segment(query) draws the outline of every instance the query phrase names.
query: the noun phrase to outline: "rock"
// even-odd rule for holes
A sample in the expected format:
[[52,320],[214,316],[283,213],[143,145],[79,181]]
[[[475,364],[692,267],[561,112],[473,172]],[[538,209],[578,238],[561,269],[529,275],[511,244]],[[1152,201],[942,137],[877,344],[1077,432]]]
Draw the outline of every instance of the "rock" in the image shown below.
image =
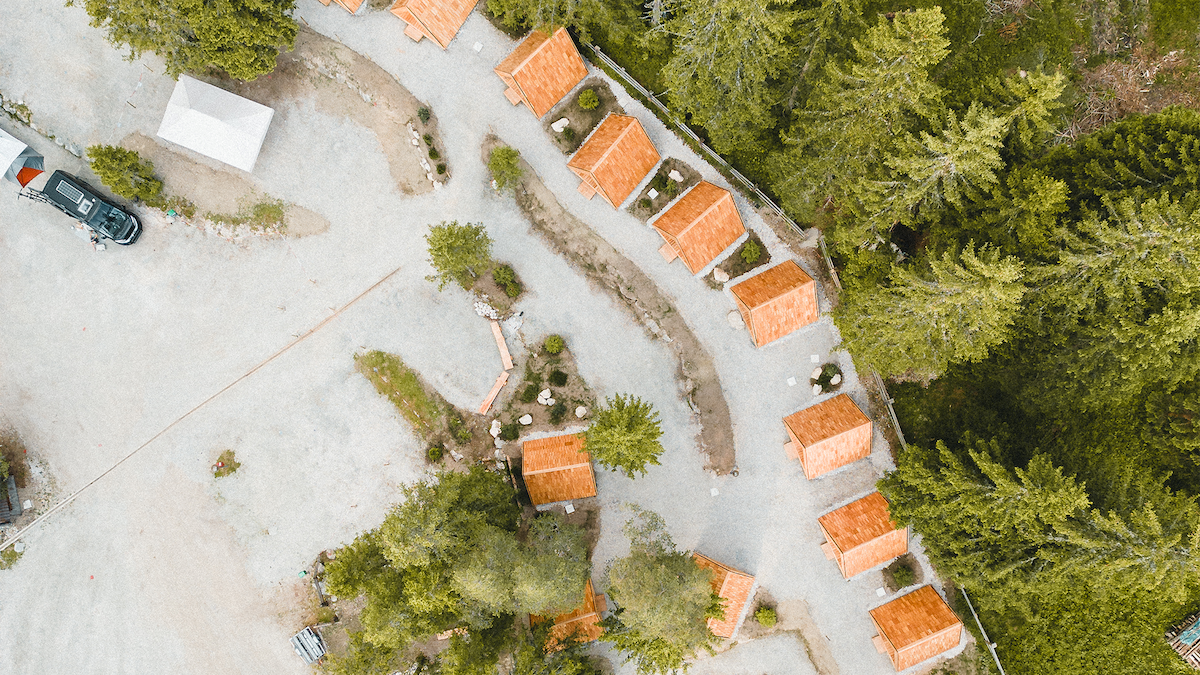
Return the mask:
[[587,407],[580,406],[575,409],[575,416],[578,418],[582,418],[586,416],[588,412]]
[[522,425],[528,425],[532,424],[533,419],[530,414],[526,414],[518,419],[518,422]]
[[551,397],[546,400],[546,405],[548,406],[552,406],[556,403],[555,399]]
[[32,509],[33,505],[31,500],[24,500],[23,505],[23,509],[27,510]]
[[539,397],[542,398],[549,398],[553,395],[551,389],[547,388],[540,392]]
[[481,42],[476,42],[473,46],[474,51],[479,52],[481,52],[483,45]]
[[412,138],[411,141],[412,145],[417,146],[419,146],[419,140],[416,138]]
[[733,327],[739,329],[744,327],[744,321],[739,311],[735,310],[728,313],[727,318],[728,323]]
[[832,385],[837,385],[841,383],[842,379],[841,374],[836,374],[831,378],[830,383]]
[[419,133],[414,129],[413,129],[410,125],[409,130],[413,139],[419,139],[420,137]]
[[569,125],[569,119],[564,117],[551,124],[552,129],[557,133],[562,133],[565,128]]
[[653,188],[651,188],[648,192],[647,194],[650,199],[656,199],[659,194],[657,190]]
[[490,435],[497,438],[501,432],[501,422],[497,419],[492,421],[490,429]]
[[822,372],[822,367],[816,367],[810,376],[810,380],[811,379],[815,380],[819,378]]
[[457,461],[461,462],[464,458],[463,455],[454,450],[449,450],[450,455]]
[[822,387],[818,384],[814,384],[813,387],[813,396],[817,396],[821,395],[822,391]]
[[16,542],[12,547],[14,551],[20,554],[24,552],[25,548],[25,544],[22,542]]
[[494,446],[498,449],[503,448],[506,442],[502,440],[497,437],[498,438],[494,438]]
[[728,273],[722,269],[718,267],[713,270],[713,274],[714,280],[720,283],[725,283],[729,281],[730,277]]
[[669,172],[668,177],[672,180],[676,182],[683,182],[683,177],[679,171],[673,169]]
[[431,171],[431,167],[429,163],[424,159],[421,159],[420,163],[422,167],[426,172],[430,172]]

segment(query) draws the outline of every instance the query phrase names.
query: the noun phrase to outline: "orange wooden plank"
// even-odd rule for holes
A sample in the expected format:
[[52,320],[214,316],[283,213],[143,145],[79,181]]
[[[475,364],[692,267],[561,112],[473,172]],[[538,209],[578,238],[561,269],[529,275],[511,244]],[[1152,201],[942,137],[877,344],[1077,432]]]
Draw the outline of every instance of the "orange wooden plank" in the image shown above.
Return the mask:
[[490,321],[492,329],[501,357],[505,372],[511,370],[514,366],[502,332],[498,322],[494,320]]
[[487,398],[481,405],[477,414],[485,414],[489,411],[492,404],[502,388],[505,386],[509,378],[509,372],[504,370],[498,378]]

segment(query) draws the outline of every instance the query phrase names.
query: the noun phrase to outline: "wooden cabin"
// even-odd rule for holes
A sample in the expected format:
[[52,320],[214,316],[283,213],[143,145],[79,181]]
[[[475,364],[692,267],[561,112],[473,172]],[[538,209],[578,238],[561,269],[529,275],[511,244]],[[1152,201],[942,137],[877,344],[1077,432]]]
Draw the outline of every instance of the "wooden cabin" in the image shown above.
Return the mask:
[[597,127],[570,160],[567,166],[582,179],[578,191],[589,199],[597,193],[614,208],[619,208],[644,178],[650,174],[661,158],[639,121],[635,117],[610,113]]
[[933,658],[958,646],[960,642],[963,624],[939,594],[932,586],[927,585],[869,611],[878,634],[872,639],[877,651],[887,655],[898,672]]
[[539,119],[546,114],[587,76],[587,68],[566,28],[560,28],[551,36],[537,30],[531,32],[494,70],[508,87],[504,94],[513,105],[524,103]]
[[689,190],[651,223],[667,243],[659,251],[669,263],[679,257],[693,274],[697,274],[742,236],[746,231],[730,192],[706,181],[702,181]]
[[720,620],[710,618],[707,622],[709,629],[715,636],[723,638],[733,638],[741,624],[748,605],[756,587],[755,578],[698,553],[693,553],[693,558],[698,566],[712,572],[711,582],[713,591],[724,600],[724,618]]
[[523,454],[521,472],[530,500],[535,506],[596,496],[596,485],[589,455],[584,449],[585,442],[582,436],[574,434],[566,434],[557,436],[526,441],[522,445]]
[[473,10],[477,0],[397,0],[390,8],[391,12],[406,23],[405,35],[417,42],[424,38],[429,38],[442,48],[446,49]]
[[836,562],[844,577],[848,579],[862,572],[889,561],[908,552],[908,529],[897,527],[890,517],[888,501],[879,493],[875,492],[818,518],[818,524],[826,539],[821,547],[827,557]]
[[[554,625],[550,628],[545,648],[548,653],[566,648],[568,639],[583,643],[597,640],[603,631],[599,624],[602,612],[606,611],[607,605],[604,595],[595,593],[590,578],[586,583],[583,603],[573,611],[554,617]],[[539,623],[548,619],[530,615],[531,623]]]
[[762,347],[816,321],[819,315],[815,281],[793,260],[787,260],[730,287],[744,322],[756,347]]
[[845,393],[787,416],[783,421],[791,440],[784,448],[789,457],[799,460],[808,479],[812,479],[870,455],[873,431],[871,422]]

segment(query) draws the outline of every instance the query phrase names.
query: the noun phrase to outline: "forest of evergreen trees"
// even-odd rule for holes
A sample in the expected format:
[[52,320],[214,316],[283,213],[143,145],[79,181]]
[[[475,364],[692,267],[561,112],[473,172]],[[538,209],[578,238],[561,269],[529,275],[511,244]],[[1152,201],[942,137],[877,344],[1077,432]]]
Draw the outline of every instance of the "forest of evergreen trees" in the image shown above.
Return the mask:
[[[834,317],[858,368],[872,368],[888,379],[910,447],[898,452],[898,469],[880,482],[897,518],[919,532],[939,573],[972,591],[1010,674],[1188,673],[1163,640],[1164,629],[1200,607],[1200,276],[1200,116],[1196,104],[1200,0],[973,0],[898,2],[851,0],[488,0],[489,11],[514,29],[561,23],[598,45],[665,100],[737,168],[772,193],[797,221],[822,228],[845,285]],[[1181,104],[1130,115],[1121,89],[1098,87],[1093,76],[1108,64],[1151,63],[1168,55],[1176,65],[1134,85]]]

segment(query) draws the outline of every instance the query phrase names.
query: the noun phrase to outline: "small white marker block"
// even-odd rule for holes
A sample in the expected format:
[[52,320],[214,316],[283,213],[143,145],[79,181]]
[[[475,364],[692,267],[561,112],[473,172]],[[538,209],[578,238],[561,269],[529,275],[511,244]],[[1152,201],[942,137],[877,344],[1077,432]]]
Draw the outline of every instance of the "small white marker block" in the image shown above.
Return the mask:
[[565,506],[566,514],[570,514],[575,512],[575,508],[572,504],[568,502]]
[[819,355],[818,354],[815,354],[811,355],[810,359],[812,363],[819,363],[820,359]]
[[478,52],[482,52],[481,51],[483,47],[482,43],[478,42],[476,42],[473,46],[474,51]]
[[713,487],[715,488],[711,488],[710,492],[711,496],[715,497],[719,495],[719,491],[718,488]]
[[881,587],[876,590],[876,595],[879,597],[884,597],[886,594],[886,589]]
[[656,199],[659,194],[657,190],[653,188],[652,188],[647,193],[650,199]]
[[794,386],[798,383],[795,377],[790,377],[787,379],[787,383],[789,387]]

